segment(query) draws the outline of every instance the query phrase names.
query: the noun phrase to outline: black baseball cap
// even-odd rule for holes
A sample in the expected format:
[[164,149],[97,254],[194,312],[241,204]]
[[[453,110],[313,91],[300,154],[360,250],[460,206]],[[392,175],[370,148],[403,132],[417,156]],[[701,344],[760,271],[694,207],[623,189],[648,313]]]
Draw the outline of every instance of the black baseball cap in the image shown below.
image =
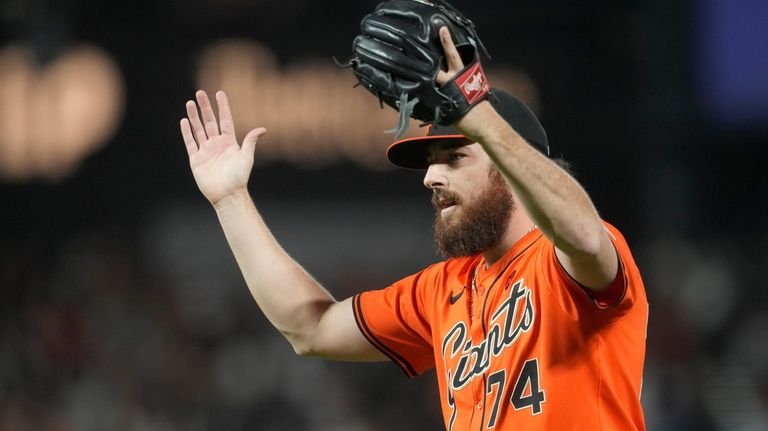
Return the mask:
[[[549,147],[546,132],[530,108],[518,99],[502,90],[494,88],[490,92],[488,98],[494,108],[526,141],[545,155],[549,157]],[[392,143],[387,150],[387,158],[394,164],[400,167],[411,169],[427,169],[429,165],[427,160],[428,156],[428,147],[432,142],[440,140],[466,140],[468,139],[453,127],[436,124],[432,124],[429,129],[426,136],[406,138]]]

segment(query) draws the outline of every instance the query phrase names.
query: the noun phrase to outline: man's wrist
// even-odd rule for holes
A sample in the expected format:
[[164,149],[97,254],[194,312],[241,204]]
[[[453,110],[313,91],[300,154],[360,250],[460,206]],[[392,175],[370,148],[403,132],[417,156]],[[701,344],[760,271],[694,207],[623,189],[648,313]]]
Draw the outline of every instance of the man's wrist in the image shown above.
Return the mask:
[[482,135],[486,134],[493,129],[494,118],[503,122],[504,121],[495,111],[490,102],[486,99],[476,105],[454,124],[454,127],[460,131],[464,135],[471,140],[475,142],[480,142]]
[[223,197],[217,201],[212,203],[213,208],[219,216],[221,216],[232,211],[237,211],[248,205],[252,205],[252,200],[246,187],[235,191]]

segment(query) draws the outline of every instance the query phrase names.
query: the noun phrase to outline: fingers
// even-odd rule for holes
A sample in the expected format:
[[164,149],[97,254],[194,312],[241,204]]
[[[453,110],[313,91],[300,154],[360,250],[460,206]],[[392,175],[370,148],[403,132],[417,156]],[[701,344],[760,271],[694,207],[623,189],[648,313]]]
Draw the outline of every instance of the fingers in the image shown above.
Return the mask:
[[[190,156],[199,149],[201,145],[205,145],[209,139],[219,135],[219,125],[214,114],[209,98],[204,91],[200,90],[195,93],[197,102],[190,100],[185,104],[188,118],[180,120],[180,126],[185,145]],[[235,136],[234,124],[226,93],[218,91],[216,95],[220,121],[221,134]],[[263,128],[258,128],[250,132],[243,141],[243,146],[248,145],[250,152],[254,150],[257,139],[267,131]],[[201,110],[198,112],[198,105]]]
[[199,145],[207,141],[207,136],[199,117],[199,116],[195,102],[190,100],[186,104],[187,115],[190,123],[194,138]]
[[189,156],[195,153],[198,149],[198,147],[194,137],[191,129],[189,120],[187,118],[183,118],[180,122],[180,126],[183,139]]
[[202,117],[204,127],[208,137],[218,136],[219,132],[219,128],[209,99],[206,92],[199,90],[196,92],[196,96]]
[[464,64],[452,39],[452,37],[448,28],[444,26],[439,29],[439,35],[446,59],[447,67],[447,71],[438,71],[437,82],[442,85],[449,81],[455,75],[464,68]]
[[235,136],[234,124],[231,113],[228,100],[226,93],[222,91],[218,91],[216,94],[216,98],[218,107],[219,114],[220,126],[222,134],[228,134]]
[[448,68],[450,70],[458,71],[463,69],[464,65],[462,60],[452,39],[449,29],[446,27],[442,27],[439,31],[441,41],[446,57]]
[[255,147],[257,142],[260,137],[267,133],[267,129],[260,127],[249,132],[245,137],[243,141],[242,147],[243,151],[245,151],[251,154],[255,151]]

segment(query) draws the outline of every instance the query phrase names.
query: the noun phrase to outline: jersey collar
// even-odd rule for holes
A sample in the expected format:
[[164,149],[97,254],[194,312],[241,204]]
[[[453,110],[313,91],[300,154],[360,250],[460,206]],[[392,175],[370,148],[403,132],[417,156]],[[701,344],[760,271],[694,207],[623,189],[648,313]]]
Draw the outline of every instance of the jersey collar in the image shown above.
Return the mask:
[[478,254],[475,260],[473,267],[477,267],[477,275],[478,279],[482,278],[487,274],[495,274],[500,270],[507,267],[513,261],[538,240],[542,238],[543,234],[538,227],[534,227],[514,244],[499,260],[493,263],[490,267],[486,268],[485,261],[482,254]]

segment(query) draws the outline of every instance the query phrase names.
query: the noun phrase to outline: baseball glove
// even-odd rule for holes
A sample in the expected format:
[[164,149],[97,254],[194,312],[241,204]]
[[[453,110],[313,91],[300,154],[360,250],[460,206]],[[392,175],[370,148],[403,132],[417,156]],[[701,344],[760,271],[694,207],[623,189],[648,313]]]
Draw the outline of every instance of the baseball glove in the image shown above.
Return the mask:
[[[408,125],[408,117],[412,117],[425,123],[452,124],[487,96],[489,87],[481,66],[478,50],[482,50],[486,58],[490,57],[476,34],[473,23],[447,2],[440,0],[389,0],[378,5],[374,11],[361,20],[361,33],[353,40],[353,55],[348,65],[352,68],[359,84],[377,96],[382,104],[386,104],[401,112],[395,138],[399,139]],[[442,26],[447,26],[465,66],[451,81],[440,87],[435,83],[438,72],[448,67],[438,32]]]

